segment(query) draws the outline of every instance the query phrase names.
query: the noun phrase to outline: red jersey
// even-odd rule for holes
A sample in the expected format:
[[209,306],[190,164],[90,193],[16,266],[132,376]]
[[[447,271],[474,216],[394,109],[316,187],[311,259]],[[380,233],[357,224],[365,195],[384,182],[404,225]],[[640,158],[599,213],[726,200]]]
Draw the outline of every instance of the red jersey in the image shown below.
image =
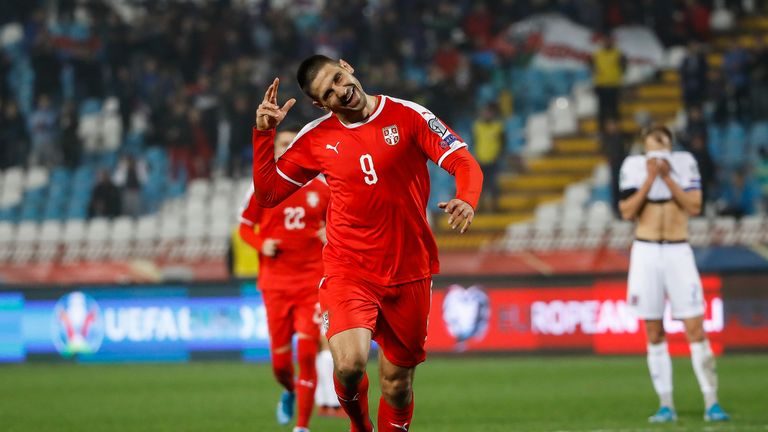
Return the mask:
[[[427,109],[415,103],[378,95],[376,111],[363,121],[347,125],[330,113],[306,125],[297,136],[289,148],[277,161],[277,175],[296,186],[302,185],[320,173],[324,174],[330,188],[331,196],[327,219],[327,243],[323,255],[326,275],[356,278],[384,285],[395,285],[422,279],[440,271],[436,243],[427,220],[426,208],[430,190],[427,159],[441,166],[451,154],[467,146],[456,134]],[[254,156],[254,181],[260,189],[265,179],[260,176],[271,170],[265,156]],[[254,128],[254,149],[264,149],[272,142],[274,131],[260,131]],[[475,206],[480,195],[477,189],[472,197],[463,199]]]
[[260,254],[259,288],[264,289],[278,289],[289,290],[309,288],[316,289],[324,273],[321,257],[323,244],[317,232],[324,226],[329,197],[329,188],[322,179],[318,178],[308,183],[274,208],[264,208],[258,205],[253,194],[253,185],[245,198],[241,211],[240,222],[255,229],[258,225],[258,233],[255,240],[249,241],[260,252],[262,241],[269,238],[278,240],[277,253],[273,258]]

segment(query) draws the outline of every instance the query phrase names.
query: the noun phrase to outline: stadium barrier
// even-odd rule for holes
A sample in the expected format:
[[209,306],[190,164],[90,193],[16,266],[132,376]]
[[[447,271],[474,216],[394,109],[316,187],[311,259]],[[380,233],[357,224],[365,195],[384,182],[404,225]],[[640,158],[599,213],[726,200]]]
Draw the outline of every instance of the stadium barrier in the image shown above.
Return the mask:
[[[261,296],[254,283],[245,281],[215,284],[181,284],[114,286],[3,287],[0,291],[0,362],[21,362],[29,360],[62,360],[86,363],[96,362],[186,361],[208,358],[237,358],[246,361],[263,361],[269,358],[266,316]],[[434,353],[588,352],[598,354],[639,354],[645,351],[643,324],[634,317],[625,301],[625,281],[621,275],[589,276],[572,276],[512,278],[498,276],[492,277],[436,278],[429,324],[428,351]],[[730,350],[768,350],[768,274],[764,273],[705,274],[703,281],[707,306],[705,328],[717,353]],[[673,354],[687,354],[687,347],[680,322],[672,320],[667,312],[665,324]]]

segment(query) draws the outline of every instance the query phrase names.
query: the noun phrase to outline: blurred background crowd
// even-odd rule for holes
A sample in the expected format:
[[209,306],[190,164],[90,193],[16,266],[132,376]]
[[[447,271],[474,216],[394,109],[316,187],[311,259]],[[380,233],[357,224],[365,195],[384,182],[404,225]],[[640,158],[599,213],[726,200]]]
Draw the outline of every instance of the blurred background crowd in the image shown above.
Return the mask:
[[[497,176],[512,172],[524,172],[525,127],[527,116],[546,109],[552,97],[569,93],[574,83],[592,80],[600,103],[598,131],[604,156],[614,175],[638,132],[622,125],[622,75],[627,62],[611,41],[610,32],[618,26],[642,25],[652,30],[665,47],[687,46],[679,70],[684,120],[679,123],[679,144],[695,154],[705,179],[707,197],[718,202],[717,212],[740,215],[757,213],[764,204],[768,173],[765,122],[768,118],[768,50],[765,37],[755,36],[729,44],[720,64],[710,64],[714,25],[731,26],[741,16],[756,12],[760,2],[699,0],[674,1],[550,0],[447,1],[405,0],[142,1],[10,0],[0,4],[3,49],[0,66],[0,169],[41,166],[50,171],[52,198],[58,181],[68,202],[51,203],[7,200],[0,204],[0,218],[11,221],[94,216],[140,215],[157,211],[165,199],[182,195],[189,181],[200,178],[249,176],[253,111],[266,83],[274,76],[282,77],[281,98],[298,97],[291,119],[303,123],[321,114],[300,95],[293,76],[299,61],[313,52],[349,60],[369,93],[386,93],[427,105],[470,142],[489,179],[484,207],[493,212],[503,212]],[[539,75],[528,64],[542,42],[534,36],[522,37],[509,30],[512,23],[540,13],[558,14],[595,32],[602,41],[588,67],[569,71],[566,75]],[[450,194],[450,183],[436,180],[436,193]],[[636,113],[635,127],[652,120]]]

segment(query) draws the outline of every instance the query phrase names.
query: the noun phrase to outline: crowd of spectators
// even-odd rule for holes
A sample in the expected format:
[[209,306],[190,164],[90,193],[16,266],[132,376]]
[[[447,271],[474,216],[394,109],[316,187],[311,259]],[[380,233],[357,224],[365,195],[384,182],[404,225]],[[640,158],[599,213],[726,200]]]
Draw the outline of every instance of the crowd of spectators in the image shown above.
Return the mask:
[[[152,145],[163,148],[170,157],[170,179],[190,179],[209,176],[215,172],[238,176],[249,172],[250,136],[254,108],[267,83],[276,75],[287,85],[281,86],[281,97],[303,98],[293,80],[298,61],[315,52],[350,61],[370,92],[391,94],[427,105],[449,124],[463,123],[470,132],[475,116],[485,105],[475,99],[477,88],[503,75],[507,67],[526,58],[504,38],[508,25],[536,13],[555,12],[605,34],[614,26],[637,23],[653,27],[667,45],[708,36],[707,17],[713,1],[519,0],[480,1],[458,0],[308,0],[134,1],[122,2],[63,0],[10,0],[0,5],[0,25],[18,23],[22,31],[21,40],[0,54],[0,167],[30,164],[73,167],[111,153],[132,154],[141,166],[141,150]],[[311,104],[299,102],[291,113],[294,121],[308,121],[321,114]],[[140,175],[130,175],[121,187],[137,189]],[[738,66],[737,58],[727,64]]]

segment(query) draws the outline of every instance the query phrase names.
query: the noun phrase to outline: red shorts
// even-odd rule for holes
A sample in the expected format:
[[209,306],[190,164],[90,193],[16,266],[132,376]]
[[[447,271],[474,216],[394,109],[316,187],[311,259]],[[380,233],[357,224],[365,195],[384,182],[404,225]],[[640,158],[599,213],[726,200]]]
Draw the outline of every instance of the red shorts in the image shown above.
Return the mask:
[[373,339],[377,342],[385,357],[395,365],[408,368],[414,367],[426,359],[425,343],[427,334],[427,325],[431,299],[431,277],[395,286],[386,286],[339,277],[328,277],[321,282],[319,293],[322,310],[324,311],[324,324],[327,328],[326,337],[330,340],[335,334],[354,328],[365,328],[371,330]]
[[316,289],[301,291],[288,291],[277,289],[261,290],[265,306],[272,350],[292,343],[292,338],[295,333],[300,333],[319,338],[320,311]]

